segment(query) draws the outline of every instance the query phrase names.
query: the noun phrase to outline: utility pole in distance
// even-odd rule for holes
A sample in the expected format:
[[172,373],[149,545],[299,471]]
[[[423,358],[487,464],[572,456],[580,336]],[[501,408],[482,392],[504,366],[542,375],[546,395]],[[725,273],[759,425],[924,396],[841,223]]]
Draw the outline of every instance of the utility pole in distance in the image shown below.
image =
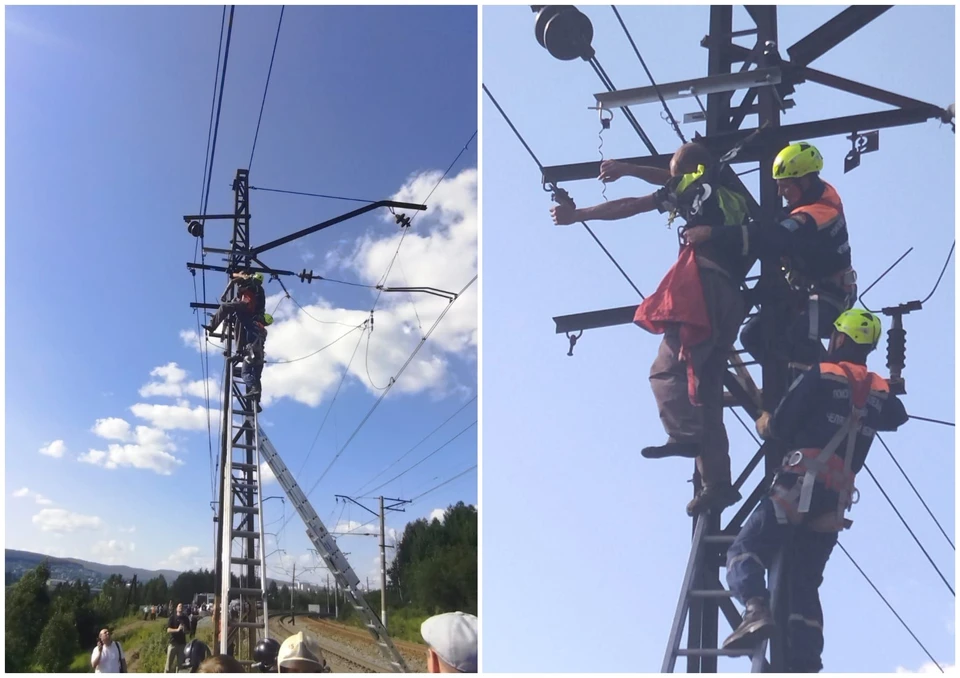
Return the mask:
[[[385,511],[397,511],[402,512],[406,510],[397,507],[411,502],[407,500],[379,497],[379,512],[374,511],[353,498],[345,495],[334,495],[338,499],[342,499],[353,503],[379,518],[379,533],[359,533],[351,532],[342,534],[348,534],[362,536],[379,536],[380,557],[381,593],[381,621],[385,628],[387,627],[386,598],[386,556],[385,529]],[[385,506],[385,501],[393,503]]]

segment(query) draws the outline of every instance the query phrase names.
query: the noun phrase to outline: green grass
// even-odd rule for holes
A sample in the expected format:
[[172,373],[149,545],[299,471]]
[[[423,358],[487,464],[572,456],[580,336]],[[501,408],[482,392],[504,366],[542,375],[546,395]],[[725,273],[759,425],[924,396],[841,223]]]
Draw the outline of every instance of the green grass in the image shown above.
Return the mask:
[[[423,644],[420,628],[423,622],[432,615],[421,610],[410,607],[396,609],[388,608],[387,614],[388,630],[390,638]],[[345,619],[341,620],[343,623],[366,630],[365,626],[360,617],[351,610],[351,614]]]
[[[82,649],[75,657],[67,670],[71,673],[92,673],[93,671],[90,662],[93,647]],[[139,619],[136,615],[131,615],[115,621],[108,625],[111,629],[120,630],[131,625]],[[121,641],[125,654],[127,651],[127,643],[121,632],[115,638]]]

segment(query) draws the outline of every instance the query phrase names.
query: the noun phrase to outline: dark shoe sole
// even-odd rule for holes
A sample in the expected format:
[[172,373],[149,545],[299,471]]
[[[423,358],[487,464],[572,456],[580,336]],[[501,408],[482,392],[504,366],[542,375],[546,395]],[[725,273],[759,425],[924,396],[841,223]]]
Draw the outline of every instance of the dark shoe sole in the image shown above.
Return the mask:
[[661,446],[654,446],[646,447],[641,450],[641,454],[644,458],[651,459],[658,459],[671,457],[675,457],[695,459],[699,456],[699,446],[692,444],[669,444]]
[[770,638],[773,634],[775,627],[774,623],[770,620],[759,620],[744,627],[742,631],[739,628],[724,641],[722,648],[726,650],[747,650],[755,648],[762,641]]

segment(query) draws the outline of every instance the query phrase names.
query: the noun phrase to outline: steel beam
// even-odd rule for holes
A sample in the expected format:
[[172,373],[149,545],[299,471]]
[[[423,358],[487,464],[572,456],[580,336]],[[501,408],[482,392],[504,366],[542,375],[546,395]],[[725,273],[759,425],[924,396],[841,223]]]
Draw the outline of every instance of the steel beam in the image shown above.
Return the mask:
[[[281,275],[298,276],[299,274],[293,271],[282,270],[278,269],[250,267],[247,272],[254,273],[260,273],[272,275]],[[187,267],[191,270],[206,270],[218,272],[227,272],[231,269],[226,268],[228,267],[206,264],[200,264],[188,262]]]
[[[755,163],[768,154],[770,146],[780,146],[795,140],[804,140],[851,133],[869,129],[879,129],[916,124],[932,119],[941,119],[947,112],[931,104],[925,104],[894,110],[855,115],[783,126],[765,131],[741,150],[734,163]],[[544,167],[543,180],[547,183],[552,183],[590,179],[595,181],[599,173],[599,160],[582,163]],[[719,134],[712,137],[702,137],[696,140],[717,154],[722,154],[752,133],[755,129],[744,129]],[[662,154],[654,156],[640,156],[621,159],[622,161],[640,165],[667,167],[671,155]]]
[[849,37],[892,7],[890,6],[855,5],[847,8],[787,49],[790,59],[795,65],[806,66]]
[[604,327],[629,324],[633,324],[635,315],[638,305],[620,307],[556,317],[552,318],[556,325],[556,333],[560,334]]
[[742,88],[772,86],[780,83],[782,76],[779,68],[766,68],[712,76],[663,84],[659,84],[657,88],[649,86],[594,94],[595,99],[599,105],[606,109],[610,109],[659,101],[658,88],[664,100],[731,92]]
[[425,205],[384,200],[369,204],[350,212],[264,244],[249,250],[251,256],[256,256],[264,252],[326,228],[382,207],[390,207],[401,209],[417,210],[421,211],[427,209]]
[[798,67],[795,72],[805,81],[818,83],[863,97],[902,108],[912,107],[929,106],[933,108],[939,108],[934,105],[858,82],[827,73],[808,67]]
[[217,214],[215,215],[187,215],[183,216],[184,222],[211,220],[230,220],[234,219],[236,215],[232,214]]

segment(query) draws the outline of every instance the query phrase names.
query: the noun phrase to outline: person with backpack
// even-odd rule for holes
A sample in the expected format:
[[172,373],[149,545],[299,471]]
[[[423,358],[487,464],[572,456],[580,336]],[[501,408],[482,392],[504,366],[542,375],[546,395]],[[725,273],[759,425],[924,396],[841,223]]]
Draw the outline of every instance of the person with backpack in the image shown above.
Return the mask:
[[93,651],[91,658],[91,665],[96,673],[126,673],[127,669],[125,656],[119,641],[113,641],[110,629],[104,628],[99,632],[97,646]]

